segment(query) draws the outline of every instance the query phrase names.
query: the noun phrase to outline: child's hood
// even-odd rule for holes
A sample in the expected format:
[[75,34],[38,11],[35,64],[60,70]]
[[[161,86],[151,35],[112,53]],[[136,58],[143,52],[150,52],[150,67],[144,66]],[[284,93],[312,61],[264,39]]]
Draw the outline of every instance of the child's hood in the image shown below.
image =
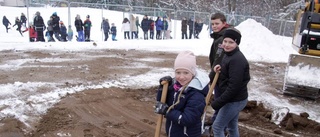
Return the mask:
[[208,84],[210,80],[207,74],[202,71],[201,71],[197,69],[196,71],[196,75],[191,81],[188,86],[191,87],[192,87],[199,90],[203,90]]

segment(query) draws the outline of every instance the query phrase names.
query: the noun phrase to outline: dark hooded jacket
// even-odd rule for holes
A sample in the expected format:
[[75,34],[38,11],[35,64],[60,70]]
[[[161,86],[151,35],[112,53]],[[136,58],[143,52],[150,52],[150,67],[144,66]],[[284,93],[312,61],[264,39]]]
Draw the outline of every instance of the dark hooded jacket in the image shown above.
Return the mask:
[[[178,104],[166,114],[166,132],[168,137],[201,137],[201,118],[203,114],[206,103],[205,102],[205,98],[208,92],[208,84],[209,80],[207,75],[203,72],[197,71],[196,77],[192,79],[192,80],[189,84],[184,91],[179,91],[183,88],[178,91],[174,91],[173,84],[169,86],[167,95],[166,104],[170,106],[177,102],[180,92],[181,92],[180,100]],[[162,87],[160,86],[157,96],[157,100],[160,101],[162,92]]]
[[54,31],[60,31],[59,20],[60,22],[60,17],[55,14],[54,14],[50,17],[52,17],[52,26]]
[[10,24],[11,25],[10,21],[5,17],[7,16],[4,16],[2,21],[3,25],[8,26]]
[[221,72],[218,79],[217,84],[217,90],[214,91],[219,93],[216,94],[220,95],[216,97],[214,101],[212,101],[211,105],[213,109],[217,110],[224,106],[226,104],[232,102],[236,102],[244,100],[248,98],[248,96],[247,85],[250,80],[249,64],[247,60],[240,50],[239,51],[239,47],[236,47],[233,51],[229,52],[225,52],[225,54],[222,60],[221,65]]

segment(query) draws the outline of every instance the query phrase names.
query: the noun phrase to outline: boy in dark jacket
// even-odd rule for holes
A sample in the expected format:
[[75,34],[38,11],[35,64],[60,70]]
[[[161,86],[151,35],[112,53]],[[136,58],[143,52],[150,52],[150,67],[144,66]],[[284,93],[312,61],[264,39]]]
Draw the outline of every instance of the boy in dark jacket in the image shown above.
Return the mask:
[[205,98],[208,92],[208,85],[209,79],[205,73],[197,69],[196,58],[192,51],[184,51],[179,53],[175,60],[174,65],[175,77],[173,80],[170,76],[166,76],[160,79],[160,83],[163,81],[167,81],[169,84],[169,86],[165,103],[158,102],[161,100],[163,86],[160,84],[157,95],[157,101],[155,112],[159,114],[165,115],[166,119],[166,130],[167,136],[174,137],[201,137],[201,127],[202,125],[201,118],[204,112],[204,109],[206,105]]
[[87,15],[87,17],[83,24],[84,26],[84,35],[85,41],[90,41],[90,33],[92,25],[91,21],[90,20],[90,15]]
[[21,29],[22,23],[19,19],[20,18],[16,17],[15,21],[15,25],[14,23],[13,27],[17,25],[17,29],[15,30],[20,31],[18,32],[22,35],[20,36],[23,36]]
[[[211,70],[209,75],[210,81],[211,84],[215,75],[215,72],[213,71],[213,67],[218,64],[220,64],[222,59],[224,55],[224,53],[223,49],[220,45],[222,44],[223,39],[223,35],[225,31],[229,26],[226,22],[226,17],[221,13],[216,13],[211,16],[211,25],[213,32],[210,36],[214,39],[212,44],[209,56],[210,66]],[[219,110],[217,109],[216,109],[212,117],[212,122],[214,122]],[[214,92],[215,90],[214,99],[218,97],[216,96],[220,96],[217,88],[215,86]]]
[[213,124],[213,132],[215,137],[225,136],[225,127],[227,127],[227,131],[230,137],[240,137],[238,126],[238,119],[240,111],[245,107],[248,101],[248,92],[247,85],[250,80],[250,70],[248,61],[239,49],[239,45],[241,40],[241,35],[240,31],[234,28],[230,28],[224,31],[223,37],[223,41],[222,46],[224,50],[225,54],[220,64],[214,66],[214,71],[217,72],[219,71],[220,73],[217,83],[215,94],[217,94],[216,98],[211,102],[211,105],[214,110],[219,110],[219,111]]
[[117,41],[116,37],[117,33],[117,31],[116,27],[114,23],[112,23],[111,26],[112,26],[110,30],[112,35],[112,41]]

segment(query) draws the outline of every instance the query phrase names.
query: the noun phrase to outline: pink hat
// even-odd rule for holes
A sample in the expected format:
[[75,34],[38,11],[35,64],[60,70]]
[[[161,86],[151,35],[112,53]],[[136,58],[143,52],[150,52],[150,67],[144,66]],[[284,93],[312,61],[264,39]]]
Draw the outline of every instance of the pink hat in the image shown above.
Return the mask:
[[194,75],[196,75],[196,66],[197,68],[196,62],[196,58],[193,52],[189,51],[182,51],[184,52],[180,52],[177,56],[174,63],[174,70],[176,71],[178,69],[185,69],[189,71]]

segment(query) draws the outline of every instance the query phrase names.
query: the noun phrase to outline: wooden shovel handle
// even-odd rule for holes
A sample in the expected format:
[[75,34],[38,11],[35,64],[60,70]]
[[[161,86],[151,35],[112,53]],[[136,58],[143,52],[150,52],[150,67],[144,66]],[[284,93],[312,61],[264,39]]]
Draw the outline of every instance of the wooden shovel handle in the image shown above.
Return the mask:
[[211,85],[209,89],[208,93],[206,97],[206,105],[210,105],[210,101],[211,97],[214,93],[213,92],[217,82],[219,76],[219,72],[218,71],[215,75],[215,76]]
[[[168,81],[163,81],[162,80],[161,85],[163,85],[162,93],[161,98],[160,102],[161,101],[163,103],[167,102],[166,101],[167,94],[168,88],[168,83],[169,85]],[[160,133],[163,119],[163,115],[160,114],[158,117],[156,129],[155,133],[155,137],[160,137]]]

